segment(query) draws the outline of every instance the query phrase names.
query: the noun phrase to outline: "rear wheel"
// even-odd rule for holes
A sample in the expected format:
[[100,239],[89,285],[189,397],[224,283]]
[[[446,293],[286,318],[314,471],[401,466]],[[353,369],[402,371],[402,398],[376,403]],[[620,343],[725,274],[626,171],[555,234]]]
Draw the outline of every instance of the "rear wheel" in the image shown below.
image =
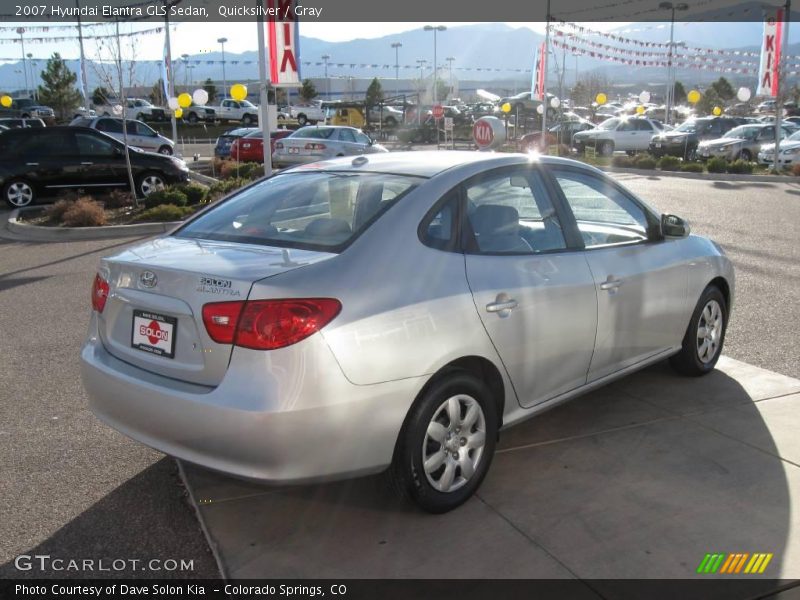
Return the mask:
[[161,174],[154,172],[148,172],[139,177],[136,183],[137,187],[136,193],[143,197],[146,197],[155,192],[164,189],[165,185],[165,180]]
[[244,115],[242,119],[242,124],[245,126],[249,126],[254,122],[254,118],[250,115]]
[[745,161],[749,161],[748,162],[752,160],[752,156],[751,152],[747,149],[743,149],[739,154],[738,158]]
[[713,370],[720,356],[724,341],[727,324],[727,307],[723,293],[714,285],[707,287],[703,292],[692,315],[683,340],[681,352],[670,358],[670,365],[683,375],[695,376],[705,375]]
[[423,509],[432,513],[442,513],[454,509],[469,499],[478,488],[489,469],[495,449],[498,422],[496,405],[486,384],[465,371],[454,371],[433,384],[414,404],[399,436],[390,472],[395,487]]
[[173,150],[170,146],[166,145],[162,145],[158,150],[158,153],[164,155],[171,155],[173,154]]
[[598,146],[598,153],[603,156],[609,156],[613,154],[614,150],[614,144],[609,141],[602,141]]
[[305,114],[301,113],[297,116],[297,121],[300,126],[303,126],[307,124],[308,120]]
[[13,208],[19,208],[29,206],[34,200],[36,195],[31,184],[24,180],[20,179],[12,179],[3,187],[3,196],[7,204]]

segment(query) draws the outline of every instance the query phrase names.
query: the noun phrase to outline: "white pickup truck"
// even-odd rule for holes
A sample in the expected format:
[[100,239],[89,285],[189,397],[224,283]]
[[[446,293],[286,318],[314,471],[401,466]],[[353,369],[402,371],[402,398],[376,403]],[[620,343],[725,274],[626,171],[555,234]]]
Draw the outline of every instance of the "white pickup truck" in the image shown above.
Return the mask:
[[238,121],[244,126],[256,125],[258,121],[259,107],[246,100],[239,101],[232,99],[223,99],[218,107],[212,107],[216,113],[216,118],[224,123],[230,121]]
[[322,103],[310,103],[295,105],[290,107],[290,117],[296,119],[299,125],[303,126],[310,122],[313,124],[321,122],[325,123],[326,117],[325,110],[321,104]]
[[[135,120],[148,121],[163,121],[167,120],[166,111],[162,108],[152,105],[148,100],[139,98],[127,98],[126,103],[127,107],[126,112],[126,118]],[[121,116],[121,113],[114,110],[114,106],[118,103],[111,99],[112,104],[97,106],[95,109],[96,114],[100,116]]]

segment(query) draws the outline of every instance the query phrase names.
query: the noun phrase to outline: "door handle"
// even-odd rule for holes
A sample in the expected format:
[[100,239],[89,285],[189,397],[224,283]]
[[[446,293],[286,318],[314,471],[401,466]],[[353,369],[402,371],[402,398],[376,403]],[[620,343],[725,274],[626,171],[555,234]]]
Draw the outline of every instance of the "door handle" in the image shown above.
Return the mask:
[[617,289],[623,284],[623,280],[614,278],[614,275],[609,275],[606,281],[600,284],[599,286],[601,290],[612,291]]
[[26,166],[39,166],[39,163],[37,162],[30,162],[26,163]]
[[488,303],[485,308],[487,312],[493,313],[503,313],[507,314],[518,306],[518,302],[514,298],[510,298],[504,293],[500,293],[497,297],[494,302]]
[[92,162],[81,162],[81,165],[88,166],[95,164]]

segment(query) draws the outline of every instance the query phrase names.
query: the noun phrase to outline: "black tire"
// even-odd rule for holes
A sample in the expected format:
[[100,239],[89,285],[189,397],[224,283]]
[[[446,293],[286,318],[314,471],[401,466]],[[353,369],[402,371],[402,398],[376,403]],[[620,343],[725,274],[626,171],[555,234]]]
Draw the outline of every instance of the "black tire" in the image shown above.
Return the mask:
[[[137,197],[145,198],[158,189],[163,189],[167,182],[163,174],[155,171],[148,171],[137,177],[135,181],[136,185],[136,191]],[[160,185],[155,180],[160,181]]]
[[581,143],[576,143],[575,145],[575,149],[578,155],[584,155],[586,151],[586,147],[585,144]]
[[198,123],[199,119],[198,115],[194,112],[190,112],[187,117],[187,121],[192,124]]
[[30,206],[37,198],[37,194],[34,186],[23,178],[13,178],[4,185],[2,190],[3,198],[8,206],[14,209]]
[[[710,285],[703,291],[693,312],[682,342],[682,348],[680,352],[669,359],[671,366],[679,373],[689,376],[704,376],[713,370],[722,352],[728,320],[728,311],[724,296],[717,286]],[[706,307],[712,302],[716,302],[721,312],[721,324],[714,328],[716,332],[716,345],[713,356],[703,359],[700,355],[699,329],[702,323],[706,322],[707,316]]]
[[752,156],[751,152],[747,149],[743,149],[739,154],[738,158],[745,161],[749,161],[748,162],[752,161]]
[[173,150],[170,146],[166,145],[162,145],[158,150],[158,153],[164,155],[170,156],[173,154]]
[[[406,419],[398,439],[389,475],[395,488],[425,511],[438,514],[452,510],[467,501],[478,488],[489,469],[495,449],[498,428],[497,407],[489,389],[484,382],[464,371],[454,370],[431,384],[413,405]],[[454,396],[461,396],[464,400],[458,400],[459,420],[467,417],[467,405],[476,403],[482,411],[477,420],[468,425],[469,432],[462,433],[450,419],[448,414],[442,415],[443,408]],[[423,462],[423,446],[436,455],[443,453],[442,463],[430,474],[426,473]],[[443,430],[448,436],[442,444],[433,440],[427,432],[435,417]],[[448,469],[451,469],[453,490],[441,491],[432,484],[431,479],[441,485]],[[462,457],[458,461],[475,461],[473,473],[464,479],[460,462],[456,462],[456,457]],[[468,438],[478,440],[480,436],[474,437],[480,430],[481,416],[484,438],[481,448],[469,447]],[[439,419],[446,419],[447,425],[443,424]],[[435,456],[429,455],[429,460]]]
[[397,125],[397,121],[394,117],[390,116],[384,120],[384,126],[387,128],[395,128]]
[[300,126],[304,126],[307,124],[308,120],[305,114],[301,113],[297,115],[297,121]]
[[611,156],[614,151],[614,146],[613,142],[607,141],[603,141],[597,146],[598,152],[602,156]]
[[242,124],[245,126],[250,126],[255,120],[255,119],[252,115],[246,114],[245,114],[242,119]]

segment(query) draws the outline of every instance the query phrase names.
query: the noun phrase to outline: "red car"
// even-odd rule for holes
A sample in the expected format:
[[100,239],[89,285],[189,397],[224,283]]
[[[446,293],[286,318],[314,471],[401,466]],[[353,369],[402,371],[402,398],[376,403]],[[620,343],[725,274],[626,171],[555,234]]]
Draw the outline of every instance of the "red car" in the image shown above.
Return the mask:
[[[250,133],[243,137],[235,139],[232,144],[230,150],[230,155],[232,159],[242,162],[263,162],[263,134],[261,130]],[[292,130],[278,130],[270,133],[271,150],[274,154],[276,142],[292,133]]]

